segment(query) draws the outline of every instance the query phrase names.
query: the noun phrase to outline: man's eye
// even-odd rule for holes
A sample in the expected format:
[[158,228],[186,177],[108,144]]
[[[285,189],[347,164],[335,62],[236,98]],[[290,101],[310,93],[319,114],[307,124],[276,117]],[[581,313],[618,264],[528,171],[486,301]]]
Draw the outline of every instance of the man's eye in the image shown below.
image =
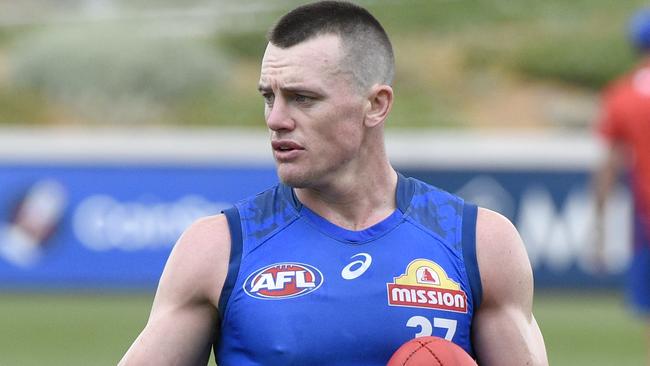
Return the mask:
[[308,96],[297,94],[295,94],[294,99],[295,101],[299,103],[303,103],[311,101],[314,98],[312,98]]
[[270,93],[264,93],[262,95],[266,104],[268,105],[272,105],[274,101],[274,94]]

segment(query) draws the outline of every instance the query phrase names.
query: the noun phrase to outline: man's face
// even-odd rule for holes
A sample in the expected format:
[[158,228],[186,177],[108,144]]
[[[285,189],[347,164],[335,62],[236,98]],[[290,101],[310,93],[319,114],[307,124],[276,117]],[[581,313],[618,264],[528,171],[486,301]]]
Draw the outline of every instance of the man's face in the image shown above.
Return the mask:
[[333,35],[323,35],[285,49],[268,44],[262,63],[259,90],[265,100],[265,119],[271,134],[271,142],[279,176],[282,181],[297,188],[318,187],[346,177],[355,170],[363,136],[363,125],[365,109],[368,102],[352,83],[352,76],[342,70],[340,66],[341,52],[340,39]]

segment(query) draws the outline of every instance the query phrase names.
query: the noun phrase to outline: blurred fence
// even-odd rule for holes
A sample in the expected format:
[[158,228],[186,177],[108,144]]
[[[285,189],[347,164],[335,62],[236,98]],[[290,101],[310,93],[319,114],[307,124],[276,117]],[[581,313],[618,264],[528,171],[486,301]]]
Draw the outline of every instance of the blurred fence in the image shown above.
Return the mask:
[[[265,132],[258,131],[145,129],[125,132],[113,130],[15,130],[0,132],[0,287],[14,289],[58,289],[149,288],[155,286],[170,250],[183,229],[199,216],[214,214],[238,200],[273,185],[276,179]],[[611,287],[619,284],[629,258],[630,220],[629,193],[621,186],[609,204],[605,272],[597,271],[592,262],[593,201],[589,186],[590,176],[602,149],[589,135],[561,135],[443,132],[391,132],[386,139],[393,164],[406,175],[417,177],[479,204],[501,212],[515,223],[524,239],[535,272],[537,288],[574,286]]]

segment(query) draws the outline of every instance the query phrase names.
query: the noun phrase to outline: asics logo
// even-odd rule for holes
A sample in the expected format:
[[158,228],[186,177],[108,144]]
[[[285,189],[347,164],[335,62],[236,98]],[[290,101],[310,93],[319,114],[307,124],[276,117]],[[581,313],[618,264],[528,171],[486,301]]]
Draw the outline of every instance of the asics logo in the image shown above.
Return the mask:
[[350,257],[353,259],[358,257],[362,257],[364,259],[359,259],[352,262],[345,266],[341,272],[342,277],[347,280],[352,280],[357,278],[363,274],[370,266],[372,262],[372,258],[369,254],[365,253],[360,253]]

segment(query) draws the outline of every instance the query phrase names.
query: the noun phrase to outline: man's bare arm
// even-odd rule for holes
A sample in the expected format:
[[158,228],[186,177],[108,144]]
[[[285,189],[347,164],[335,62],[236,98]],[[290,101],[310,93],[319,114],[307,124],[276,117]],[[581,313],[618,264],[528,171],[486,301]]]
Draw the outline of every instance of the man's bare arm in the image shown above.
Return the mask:
[[209,358],[211,345],[217,333],[217,303],[226,277],[230,248],[230,237],[227,221],[224,214],[201,219],[188,228],[176,244],[167,262],[158,287],[149,319],[144,329],[124,356],[119,365],[206,365]]
[[477,256],[483,290],[482,302],[476,314],[472,329],[474,346],[480,366],[497,366],[548,365],[544,341],[540,330],[532,313],[533,295],[533,283],[532,270],[522,241],[513,225],[504,217],[490,210],[479,209],[477,223]]

